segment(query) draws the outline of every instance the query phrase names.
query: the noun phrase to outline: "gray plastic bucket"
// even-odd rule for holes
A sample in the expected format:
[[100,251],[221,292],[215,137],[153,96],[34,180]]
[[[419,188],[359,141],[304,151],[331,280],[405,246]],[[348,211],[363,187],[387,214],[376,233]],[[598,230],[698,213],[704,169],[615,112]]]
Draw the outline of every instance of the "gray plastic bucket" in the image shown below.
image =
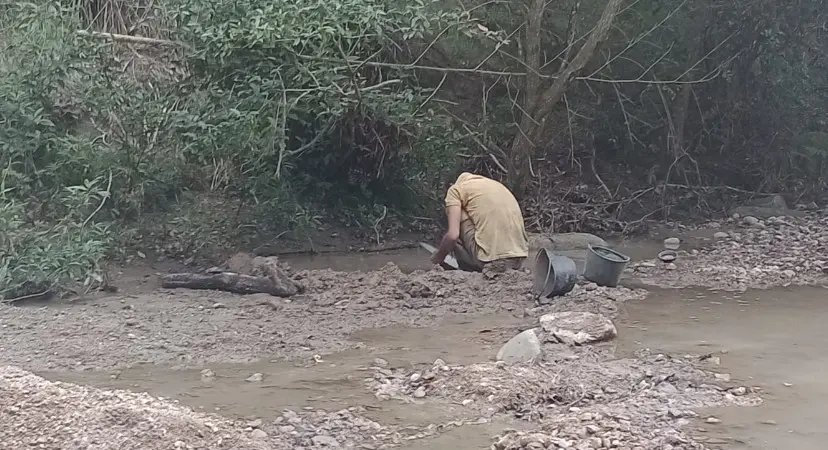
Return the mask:
[[537,254],[535,259],[533,285],[533,291],[538,298],[547,298],[566,294],[572,290],[577,282],[578,274],[575,262],[571,259],[565,256],[555,254],[548,249],[542,248]]
[[587,254],[584,273],[584,278],[601,286],[613,287],[617,286],[626,267],[630,260],[629,257],[621,253],[603,246],[591,246],[590,244]]

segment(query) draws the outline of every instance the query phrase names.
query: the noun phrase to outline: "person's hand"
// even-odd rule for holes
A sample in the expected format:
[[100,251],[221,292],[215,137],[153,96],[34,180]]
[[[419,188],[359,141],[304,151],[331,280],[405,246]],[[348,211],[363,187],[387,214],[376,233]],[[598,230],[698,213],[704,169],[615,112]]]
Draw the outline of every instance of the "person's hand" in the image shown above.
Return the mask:
[[431,257],[430,260],[432,264],[440,265],[443,261],[444,258],[439,258],[439,252],[435,252]]

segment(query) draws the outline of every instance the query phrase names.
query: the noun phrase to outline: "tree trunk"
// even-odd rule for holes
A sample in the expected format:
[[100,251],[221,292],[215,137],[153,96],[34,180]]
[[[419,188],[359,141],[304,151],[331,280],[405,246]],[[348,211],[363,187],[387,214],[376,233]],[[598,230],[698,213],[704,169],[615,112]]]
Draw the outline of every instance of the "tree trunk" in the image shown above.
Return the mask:
[[524,94],[522,118],[512,143],[508,171],[509,183],[518,199],[524,195],[531,175],[531,163],[535,147],[543,135],[546,119],[561,100],[571,84],[592,58],[599,43],[606,39],[624,0],[609,0],[595,28],[571,62],[566,65],[549,88],[542,92],[539,86],[530,92],[539,76],[537,74],[540,68],[540,33],[543,16],[543,1],[536,1],[535,7],[531,8],[527,20],[527,63],[529,70],[527,76],[527,88]]

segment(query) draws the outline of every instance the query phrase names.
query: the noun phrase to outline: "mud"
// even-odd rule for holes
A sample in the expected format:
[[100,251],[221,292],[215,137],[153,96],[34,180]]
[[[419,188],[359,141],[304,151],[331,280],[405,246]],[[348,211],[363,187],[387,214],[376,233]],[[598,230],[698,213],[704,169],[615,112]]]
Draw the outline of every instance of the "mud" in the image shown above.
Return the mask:
[[[4,442],[48,448],[85,448],[69,438],[84,437],[99,448],[127,448],[138,440],[128,421],[154,421],[170,435],[144,444],[142,448],[336,448],[499,448],[740,449],[821,448],[826,437],[818,420],[828,386],[811,378],[828,364],[819,357],[821,287],[722,294],[701,290],[602,288],[586,283],[548,305],[537,306],[529,293],[531,278],[525,271],[493,276],[417,269],[419,259],[360,273],[309,269],[297,261],[294,277],[307,291],[285,301],[263,296],[157,289],[155,270],[123,270],[121,294],[39,304],[0,307],[0,361],[73,385],[57,385],[11,367],[0,372],[0,385],[9,405],[0,411]],[[803,218],[799,224],[765,223],[765,229],[734,222],[728,238],[708,236],[682,238],[687,253],[673,270],[633,265],[627,281],[678,286],[703,283],[720,290],[820,281],[821,265],[821,222]],[[501,345],[518,332],[536,326],[541,314],[562,311],[589,311],[615,319],[620,337],[607,345],[560,348],[549,364],[507,367],[490,361]],[[647,263],[661,246],[651,241],[644,246],[623,246],[625,252]],[[123,430],[117,440],[106,441],[103,430]],[[796,277],[773,278],[774,271],[794,270]],[[696,269],[719,266],[716,277]],[[157,400],[128,392],[147,392],[168,400]],[[81,412],[61,423],[57,416],[73,411]],[[786,244],[777,243],[778,235],[795,237]],[[341,267],[355,268],[354,260],[347,260]],[[26,401],[27,410],[10,412]]]
[[[196,367],[213,363],[248,363],[267,358],[312,362],[315,356],[361,347],[360,343],[346,338],[359,330],[396,325],[415,327],[433,326],[452,316],[497,314],[501,316],[522,318],[540,312],[532,308],[530,274],[513,271],[491,279],[479,274],[435,270],[405,275],[392,263],[378,271],[370,272],[299,271],[295,278],[306,286],[307,292],[282,301],[265,294],[240,296],[216,292],[159,289],[152,293],[91,299],[44,306],[0,306],[0,321],[4,336],[0,352],[5,362],[37,370],[109,370],[144,364],[161,364],[179,367]],[[620,302],[645,296],[644,292],[621,289],[588,291],[580,288],[555,305],[590,310],[617,311]],[[48,338],[51,345],[41,345]]]

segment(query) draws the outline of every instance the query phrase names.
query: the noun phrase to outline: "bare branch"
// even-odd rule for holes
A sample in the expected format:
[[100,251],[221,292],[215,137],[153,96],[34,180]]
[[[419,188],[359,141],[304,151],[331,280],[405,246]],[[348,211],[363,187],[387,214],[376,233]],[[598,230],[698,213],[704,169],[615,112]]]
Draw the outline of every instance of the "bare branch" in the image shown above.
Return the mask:
[[186,45],[183,43],[169,40],[119,34],[98,32],[83,30],[76,30],[76,34],[80,36],[114,40],[115,41],[160,46],[172,46],[181,47]]
[[[372,67],[389,68],[403,70],[420,70],[444,73],[459,73],[503,77],[525,77],[529,74],[525,72],[483,70],[469,68],[443,67],[380,62],[364,60],[353,60],[349,62]],[[719,68],[709,74],[696,80],[683,80],[679,79],[669,80],[650,80],[639,77],[631,79],[615,79],[587,76],[571,76],[570,81],[583,81],[612,84],[674,85],[689,84],[699,84],[711,81],[719,76]],[[337,59],[295,54],[299,59],[322,61],[336,63],[344,63]],[[539,78],[547,80],[558,80],[563,76],[539,74]]]
[[576,18],[580,5],[580,0],[571,8],[568,25],[567,38],[567,44],[564,55],[561,60],[559,71],[563,71],[569,60],[571,53],[571,51],[574,47],[576,30]]
[[594,76],[613,62],[618,58],[634,47],[646,37],[649,35],[671,18],[687,3],[687,0],[683,0],[680,4],[669,13],[660,21],[655,24],[649,29],[632,41],[614,57],[608,60],[600,67],[594,71],[590,76]]
[[538,112],[540,117],[547,115],[554,107],[558,103],[565,92],[567,86],[572,82],[588,63],[592,57],[599,43],[606,39],[613,22],[620,9],[623,0],[609,0],[593,32],[575,56],[572,61],[561,74],[546,91],[542,96]]

